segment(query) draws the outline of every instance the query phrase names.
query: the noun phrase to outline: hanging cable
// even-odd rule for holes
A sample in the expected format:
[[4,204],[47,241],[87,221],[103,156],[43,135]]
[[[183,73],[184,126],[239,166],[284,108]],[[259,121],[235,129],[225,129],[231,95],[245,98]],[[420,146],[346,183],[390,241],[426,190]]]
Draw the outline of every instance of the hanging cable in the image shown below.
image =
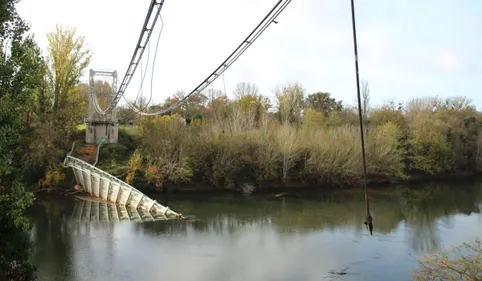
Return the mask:
[[[126,103],[130,108],[135,108],[137,102],[140,96],[142,99],[143,93],[142,95],[143,90],[143,86],[147,71],[150,59],[150,41],[147,45],[147,59],[145,67],[143,71],[143,63],[142,59],[140,60],[141,78],[141,83],[137,94],[133,104],[132,104],[126,99],[124,95],[122,97]],[[102,110],[98,104],[96,97],[95,97],[94,101],[94,105],[97,110],[96,111],[100,114]],[[135,115],[135,110],[134,113]]]
[[366,215],[364,223],[372,236],[373,232],[373,219],[370,212],[369,201],[367,187],[368,186],[367,179],[367,170],[366,159],[365,146],[364,131],[362,110],[361,101],[360,87],[359,76],[358,55],[357,44],[356,30],[355,19],[355,13],[354,0],[351,0],[351,6],[352,28],[353,32],[354,52],[355,65],[357,90],[358,112],[359,118],[361,139],[362,157],[363,164],[364,186],[365,203],[366,211]]
[[141,83],[138,94],[137,95],[133,105],[128,102],[124,95],[122,97],[129,107],[134,110],[135,113],[146,109],[152,98],[153,86],[153,82],[155,62],[159,46],[160,37],[161,37],[164,25],[163,18],[162,20],[162,15],[159,15],[159,16],[161,20],[161,28],[159,32],[156,44],[155,50],[151,75],[150,88],[150,97],[148,101],[144,107],[142,104],[139,104],[138,108],[136,107],[136,103],[139,97],[139,96],[143,90],[144,81],[146,76],[147,71],[150,60],[150,41],[148,45],[147,44],[148,52],[146,65],[143,74],[142,70],[142,60],[140,61],[141,65]]
[[156,62],[156,58],[158,51],[160,39],[163,31],[164,25],[163,19],[161,14],[160,13],[159,17],[161,21],[161,28],[158,36],[155,50],[152,67],[151,73],[150,90],[150,95],[149,99],[146,104],[145,107],[140,109],[141,111],[145,110],[148,106],[152,99],[153,87],[154,73]]
[[134,106],[135,106],[140,96],[142,100],[143,92],[143,86],[147,71],[150,59],[150,41],[149,44],[147,46],[148,51],[147,56],[146,65],[144,71],[143,68],[143,64],[142,60],[140,61],[141,67],[141,82],[138,93],[134,101]]

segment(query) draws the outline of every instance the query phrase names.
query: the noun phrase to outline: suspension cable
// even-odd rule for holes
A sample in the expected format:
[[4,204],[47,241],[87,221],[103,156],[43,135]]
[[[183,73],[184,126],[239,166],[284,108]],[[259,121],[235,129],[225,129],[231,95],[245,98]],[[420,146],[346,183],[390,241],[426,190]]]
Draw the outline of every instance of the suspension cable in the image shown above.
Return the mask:
[[367,182],[367,167],[366,162],[365,141],[364,134],[363,117],[362,112],[360,88],[359,75],[358,55],[357,44],[356,30],[355,19],[355,13],[354,0],[351,0],[351,6],[352,28],[353,32],[354,52],[355,67],[356,75],[358,110],[359,119],[360,127],[361,140],[362,156],[363,164],[364,186],[365,203],[366,213],[366,217],[364,223],[372,236],[373,230],[373,219],[370,213],[368,193],[367,190],[368,183]]
[[[164,0],[151,0],[151,1],[137,44],[129,65],[125,75],[115,96],[113,100],[108,107],[104,110],[100,110],[97,112],[103,115],[110,113],[115,107],[123,96],[133,77],[148,43],[149,43],[150,37],[158,19],[164,3]],[[158,9],[154,12],[155,7]]]
[[158,112],[146,113],[136,109],[135,110],[139,115],[148,116],[152,116],[164,114],[170,112],[178,107],[188,99],[192,95],[201,93],[202,91],[212,83],[244,53],[266,29],[274,22],[277,17],[288,5],[293,0],[279,0],[275,6],[271,10],[256,27],[242,42],[209,76],[200,84],[186,96],[181,99],[175,104],[168,107]]

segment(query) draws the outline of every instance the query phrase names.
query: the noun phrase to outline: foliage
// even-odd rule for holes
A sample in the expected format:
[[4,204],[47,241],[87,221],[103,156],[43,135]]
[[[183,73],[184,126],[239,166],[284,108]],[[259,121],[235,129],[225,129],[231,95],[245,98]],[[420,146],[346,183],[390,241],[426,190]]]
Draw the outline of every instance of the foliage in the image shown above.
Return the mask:
[[9,280],[36,280],[34,275],[35,267],[29,263],[29,258],[31,251],[31,244],[30,237],[28,232],[30,227],[28,219],[24,214],[25,209],[32,204],[33,198],[32,193],[26,193],[22,186],[18,183],[12,183],[10,188],[0,191],[0,208],[2,208],[0,215],[0,235],[3,239],[0,239],[0,279],[5,278]]
[[419,261],[419,268],[414,277],[415,281],[433,280],[442,281],[446,280],[477,281],[482,280],[482,242],[480,239],[476,239],[469,243],[464,243],[450,251],[446,251],[430,255],[424,258]]
[[131,184],[134,182],[135,176],[138,171],[142,169],[142,159],[139,151],[137,150],[136,150],[131,157],[129,161],[129,171],[126,178],[126,183]]
[[343,107],[342,101],[336,101],[336,99],[331,97],[330,93],[318,92],[307,96],[306,103],[307,107],[315,110],[322,113],[324,117],[328,117],[332,112],[337,111],[342,111]]
[[454,172],[462,170],[476,170],[476,158],[477,136],[480,130],[480,122],[476,118],[476,112],[469,100],[459,97],[449,98],[444,100],[437,97],[433,98],[420,98],[412,100],[408,103],[405,116],[411,132],[407,134],[409,145],[409,153],[410,170],[421,172],[428,174],[439,174],[447,172]]
[[118,106],[117,109],[117,116],[119,124],[124,125],[133,125],[135,120],[136,114],[132,109],[127,106]]
[[[152,118],[139,118],[138,123],[141,141],[139,145],[143,166],[144,180],[158,186],[167,181],[178,183],[201,182],[224,188],[239,188],[243,181],[254,181],[258,184],[268,181],[306,181],[317,184],[346,185],[360,185],[363,179],[358,118],[355,108],[344,105],[326,93],[316,93],[305,98],[304,90],[299,83],[287,84],[277,89],[277,113],[269,113],[269,104],[253,84],[242,83],[236,88],[238,98],[231,100],[226,98],[220,90],[207,91],[211,99],[207,104],[198,104],[199,109],[204,106],[203,118],[186,126],[179,114]],[[365,132],[369,180],[387,180],[404,179],[413,174],[441,175],[448,172],[467,171],[476,172],[480,165],[480,119],[468,102],[459,98],[445,99],[422,99],[408,102],[406,110],[402,104],[391,102],[376,108],[368,108],[368,89],[365,89],[367,101],[365,105],[369,115]],[[434,102],[438,105],[436,110],[428,104]],[[250,94],[248,90],[252,88],[255,94]]]
[[60,167],[58,167],[52,168],[52,167],[47,170],[45,174],[44,179],[41,179],[39,182],[40,187],[47,187],[54,188],[58,186],[63,182],[65,178],[65,174],[63,172]]
[[86,97],[86,86],[79,84],[80,77],[90,61],[91,56],[89,50],[85,48],[84,38],[76,35],[76,30],[57,26],[56,31],[48,34],[47,38],[49,43],[48,56],[44,64],[44,73],[40,89],[36,93],[37,104],[35,113],[37,117],[35,128],[30,135],[28,144],[29,152],[26,156],[26,165],[42,170],[47,177],[39,182],[40,186],[56,185],[64,177],[59,170],[61,161],[71,146],[73,137],[77,134],[77,125],[83,121],[87,104]]
[[85,70],[89,63],[91,58],[90,50],[85,47],[85,38],[81,36],[76,36],[76,29],[65,28],[61,26],[57,26],[55,31],[46,35],[49,43],[47,63],[48,67],[47,76],[49,95],[52,102],[52,119],[55,129],[61,132],[63,136],[69,137],[72,133],[72,127],[76,125],[71,106],[78,106],[76,104],[79,93],[76,89],[83,71]]
[[482,134],[480,133],[479,133],[476,146],[476,167],[477,171],[482,172]]
[[[361,151],[359,139],[359,128],[352,126],[345,126],[324,131],[308,131],[303,137],[303,139],[316,139],[317,141],[312,143],[306,142],[305,144],[307,155],[304,172],[308,177],[332,184],[361,184],[363,179],[361,157]],[[397,147],[398,128],[392,123],[388,123],[367,134],[366,144],[368,169],[371,175],[386,178],[402,178],[405,176],[401,153]]]
[[0,100],[0,186],[5,185],[13,181],[14,175],[16,169],[14,161],[15,157],[18,152],[18,146],[21,138],[20,131],[22,127],[21,122],[18,117],[14,112],[15,104],[9,97],[2,97]]
[[142,141],[142,155],[146,158],[146,162],[149,167],[153,166],[158,167],[150,170],[155,170],[157,175],[162,175],[163,180],[168,180],[174,182],[184,182],[189,180],[192,175],[192,171],[190,167],[189,162],[186,156],[189,152],[189,147],[185,145],[185,136],[183,128],[185,124],[177,114],[170,116],[158,116],[154,118],[141,120],[141,131],[143,136]]
[[300,121],[301,109],[302,111],[305,95],[305,91],[302,87],[300,83],[293,83],[295,84],[290,84],[279,86],[275,93],[277,101],[278,107],[278,113],[280,122],[283,123],[287,122],[291,123],[295,123]]
[[0,279],[34,280],[35,267],[29,263],[29,259],[31,248],[28,219],[24,215],[24,210],[31,205],[33,199],[32,194],[25,192],[21,182],[21,174],[22,164],[20,160],[23,152],[22,142],[24,138],[25,129],[29,126],[34,97],[34,93],[38,88],[42,72],[42,62],[39,54],[39,50],[28,31],[28,27],[17,14],[14,6],[18,1],[8,0],[0,4],[0,68],[0,210]]

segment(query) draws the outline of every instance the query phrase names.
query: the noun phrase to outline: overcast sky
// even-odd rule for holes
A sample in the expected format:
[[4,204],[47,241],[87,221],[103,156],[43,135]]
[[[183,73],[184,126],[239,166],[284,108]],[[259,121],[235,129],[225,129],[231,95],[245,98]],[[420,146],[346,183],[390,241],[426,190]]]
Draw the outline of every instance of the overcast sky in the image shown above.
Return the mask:
[[[482,97],[480,87],[482,73],[481,60],[482,40],[480,29],[482,25],[482,0],[355,0],[356,8],[360,71],[361,78],[369,82],[373,105],[388,100],[406,101],[417,96],[446,96],[463,95],[469,97],[482,111]],[[238,81],[256,82],[263,94],[272,97],[275,85],[298,80],[308,92],[325,91],[350,104],[356,103],[356,90],[349,0],[294,0],[278,18],[279,24],[271,26],[225,73],[225,85],[229,95]],[[164,27],[157,56],[152,95],[156,101],[162,101],[178,90],[189,92],[206,78],[237,46],[278,0],[166,0],[162,12]],[[46,33],[55,30],[55,25],[60,24],[76,28],[79,35],[83,35],[94,55],[90,68],[118,70],[121,81],[129,63],[151,0],[22,0],[18,6],[19,13],[30,25],[39,45],[46,51]],[[139,70],[126,93],[129,98],[135,97],[139,88],[140,76]],[[214,88],[224,89],[222,76],[214,84]],[[150,83],[146,83],[143,95],[150,95]],[[158,38],[152,36],[152,44]]]

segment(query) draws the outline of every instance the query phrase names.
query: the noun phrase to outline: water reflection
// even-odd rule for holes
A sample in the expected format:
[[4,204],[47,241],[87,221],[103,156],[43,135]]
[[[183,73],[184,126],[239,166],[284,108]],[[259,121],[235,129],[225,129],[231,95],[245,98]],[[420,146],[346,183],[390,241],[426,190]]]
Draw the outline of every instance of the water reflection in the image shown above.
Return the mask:
[[[390,188],[371,190],[371,206],[375,224],[374,236],[370,237],[363,224],[364,213],[363,190],[353,190],[292,194],[282,201],[262,195],[250,198],[232,196],[228,197],[157,198],[161,202],[187,214],[195,215],[200,220],[189,222],[179,220],[163,221],[145,221],[151,218],[111,206],[90,202],[76,203],[71,200],[41,200],[31,213],[34,227],[32,234],[37,248],[35,259],[40,269],[41,280],[159,280],[289,280],[330,280],[337,277],[343,280],[407,280],[409,267],[416,266],[415,255],[458,244],[479,234],[482,223],[480,212],[482,189],[480,183],[468,182],[455,185],[439,184],[407,188]],[[132,221],[122,220],[122,216],[127,214]]]
[[75,203],[72,218],[84,222],[94,222],[98,223],[102,222],[119,221],[126,220],[136,222],[167,220],[168,218],[161,214],[153,214],[143,209],[138,209],[109,203],[94,201],[89,201],[79,200]]

